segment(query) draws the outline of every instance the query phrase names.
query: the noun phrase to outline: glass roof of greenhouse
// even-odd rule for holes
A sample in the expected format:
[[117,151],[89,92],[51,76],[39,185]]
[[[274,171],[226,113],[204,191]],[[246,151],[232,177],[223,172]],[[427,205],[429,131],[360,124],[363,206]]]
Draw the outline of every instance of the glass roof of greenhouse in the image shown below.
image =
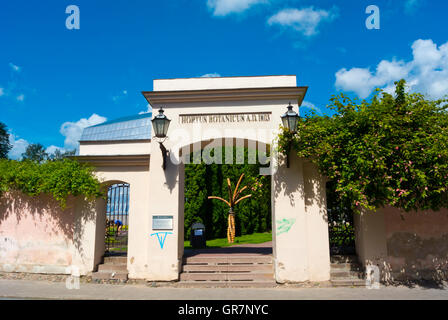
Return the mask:
[[151,139],[151,122],[152,112],[138,115],[125,117],[109,121],[93,126],[85,128],[83,131],[80,141],[102,141],[137,140],[147,140]]

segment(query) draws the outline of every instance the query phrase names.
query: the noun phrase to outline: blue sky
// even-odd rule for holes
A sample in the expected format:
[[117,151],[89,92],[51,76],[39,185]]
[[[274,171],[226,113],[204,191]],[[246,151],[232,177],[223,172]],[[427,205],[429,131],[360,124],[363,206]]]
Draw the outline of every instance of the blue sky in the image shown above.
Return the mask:
[[[324,112],[326,103],[332,94],[342,91],[366,98],[376,86],[390,90],[394,81],[404,77],[410,82],[410,88],[436,98],[448,95],[448,39],[445,22],[448,2],[431,0],[295,0],[169,0],[163,1],[123,0],[105,1],[101,0],[9,1],[2,0],[0,14],[0,120],[8,126],[14,148],[9,156],[18,158],[29,143],[42,143],[51,152],[57,148],[74,149],[83,128],[103,121],[147,111],[148,106],[140,91],[152,90],[152,79],[165,78],[198,77],[203,75],[240,76],[287,74],[296,74],[299,86],[309,86],[305,104]],[[380,30],[368,30],[364,24],[367,18],[366,7],[373,4],[380,8]],[[65,12],[68,5],[77,5],[80,10],[80,30],[68,30],[64,22],[68,16]]]

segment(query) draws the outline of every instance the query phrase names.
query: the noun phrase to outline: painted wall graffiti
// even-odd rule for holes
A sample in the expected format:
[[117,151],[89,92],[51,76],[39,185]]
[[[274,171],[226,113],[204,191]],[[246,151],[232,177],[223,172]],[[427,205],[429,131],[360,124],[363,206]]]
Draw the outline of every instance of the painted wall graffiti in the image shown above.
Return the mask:
[[168,234],[172,234],[172,232],[155,232],[157,233],[153,233],[149,236],[153,236],[156,235],[161,249],[163,249],[166,238]]
[[277,235],[279,235],[283,233],[287,233],[291,228],[295,222],[297,220],[294,218],[290,218],[292,219],[288,219],[276,220],[277,226]]

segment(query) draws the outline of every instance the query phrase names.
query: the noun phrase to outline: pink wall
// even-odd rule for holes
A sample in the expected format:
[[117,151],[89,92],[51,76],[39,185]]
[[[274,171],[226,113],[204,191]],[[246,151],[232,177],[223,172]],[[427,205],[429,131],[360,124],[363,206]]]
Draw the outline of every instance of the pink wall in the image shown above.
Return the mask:
[[387,243],[388,262],[392,273],[394,274],[394,278],[414,278],[432,280],[440,280],[448,278],[448,210],[446,209],[436,212],[430,211],[408,212],[401,212],[394,208],[384,208],[384,215]]
[[85,233],[89,221],[94,219],[95,211],[84,202],[71,196],[68,200],[66,209],[62,210],[58,203],[50,196],[46,195],[30,197],[17,192],[4,194],[0,198],[0,270],[5,271],[43,273],[65,273],[68,266],[79,265],[81,269],[91,269],[92,267],[82,265],[93,260],[94,249],[90,249],[91,245],[82,242],[96,236]]

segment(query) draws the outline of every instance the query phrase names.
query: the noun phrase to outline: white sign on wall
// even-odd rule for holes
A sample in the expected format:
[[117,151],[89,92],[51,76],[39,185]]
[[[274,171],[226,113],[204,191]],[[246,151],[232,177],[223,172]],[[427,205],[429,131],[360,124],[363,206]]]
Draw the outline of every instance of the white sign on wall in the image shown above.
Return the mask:
[[173,217],[171,214],[170,216],[166,215],[162,215],[158,216],[153,216],[152,219],[152,229],[155,230],[173,230]]

